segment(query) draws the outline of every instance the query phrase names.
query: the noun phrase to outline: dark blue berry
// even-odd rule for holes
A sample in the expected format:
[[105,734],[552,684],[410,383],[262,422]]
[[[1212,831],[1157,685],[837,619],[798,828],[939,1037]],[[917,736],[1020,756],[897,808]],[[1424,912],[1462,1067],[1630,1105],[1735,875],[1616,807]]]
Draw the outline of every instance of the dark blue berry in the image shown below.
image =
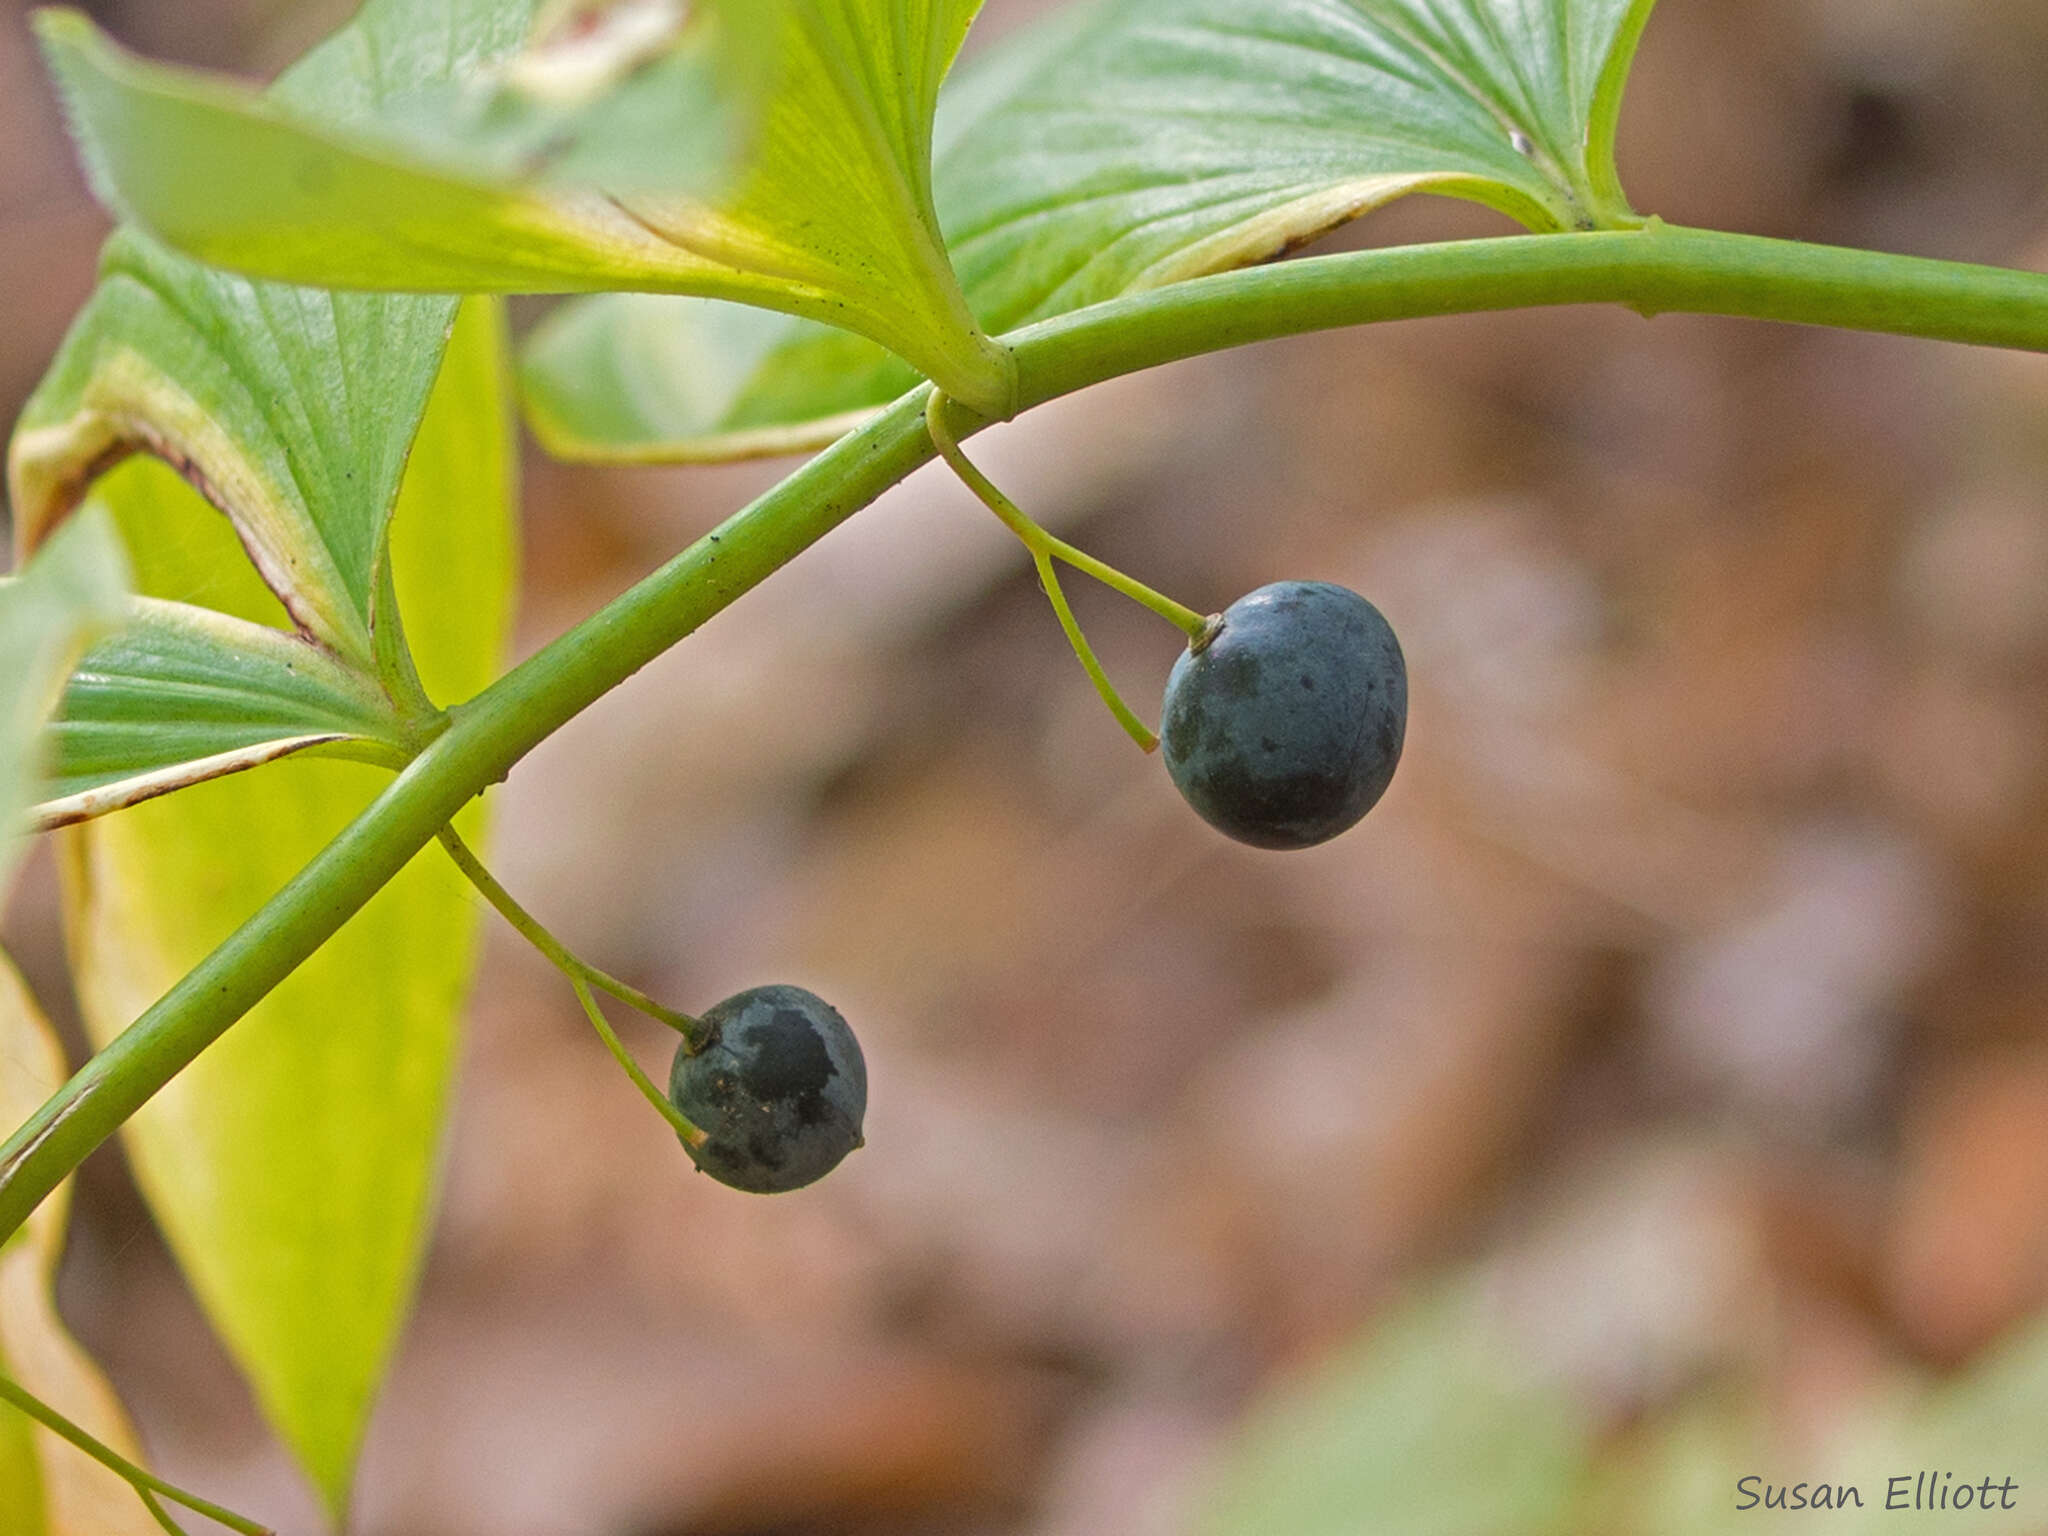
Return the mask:
[[1161,735],[1167,769],[1182,795],[1206,821],[1233,838],[1265,849],[1294,849],[1317,845],[1354,825],[1381,798],[1394,772],[1404,740],[1407,690],[1403,656],[1391,627],[1373,605],[1344,587],[1314,582],[1280,582],[1260,588],[1229,606],[1204,642],[1196,642],[1175,664],[1166,687]]
[[706,1140],[687,1149],[700,1170],[731,1187],[755,1193],[779,1193],[800,1188],[822,1177],[863,1142],[862,1125],[866,1104],[866,1071],[860,1047],[841,1014],[814,994],[797,986],[768,985],[741,992],[715,1005],[702,1016],[701,1048],[679,1050],[670,1075],[669,1098],[679,1112],[706,1133]]

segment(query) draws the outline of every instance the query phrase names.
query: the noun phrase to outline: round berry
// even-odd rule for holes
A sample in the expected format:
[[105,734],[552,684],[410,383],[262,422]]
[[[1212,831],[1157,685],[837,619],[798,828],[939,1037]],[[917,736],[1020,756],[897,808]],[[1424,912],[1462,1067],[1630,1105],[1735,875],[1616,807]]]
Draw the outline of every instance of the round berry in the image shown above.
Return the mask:
[[1335,584],[1296,581],[1271,584],[1240,598],[1174,665],[1166,687],[1161,733],[1166,765],[1176,788],[1205,820],[1234,839],[1266,849],[1294,849],[1316,845],[1352,827],[1378,801],[1392,778],[1404,741],[1407,696],[1406,669],[1398,641],[1381,612],[1359,595]]
[[793,985],[770,985],[749,989],[721,1001],[702,1016],[703,1038],[698,1050],[679,1049],[670,1074],[669,1098],[679,1112],[706,1133],[704,1141],[686,1148],[700,1170],[731,1187],[755,1193],[783,1193],[815,1182],[863,1143],[862,1125],[866,1104],[866,1070],[860,1047],[842,1016],[815,994]]

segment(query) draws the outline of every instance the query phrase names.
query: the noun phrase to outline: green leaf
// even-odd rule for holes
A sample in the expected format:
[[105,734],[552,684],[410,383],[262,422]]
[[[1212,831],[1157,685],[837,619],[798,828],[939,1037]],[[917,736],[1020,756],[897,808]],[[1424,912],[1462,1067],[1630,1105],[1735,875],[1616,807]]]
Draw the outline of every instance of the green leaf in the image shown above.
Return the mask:
[[[343,1506],[367,1413],[407,1310],[427,1226],[446,1096],[457,1052],[459,1007],[471,974],[478,908],[457,878],[428,852],[127,1126],[138,1178],[204,1308],[251,1382],[264,1411],[335,1510]],[[107,1041],[269,897],[390,781],[387,773],[359,764],[291,758],[257,773],[201,785],[64,833],[64,870],[75,979],[92,1038]],[[511,472],[499,318],[488,301],[465,307],[412,455],[390,534],[395,585],[425,689],[436,698],[468,698],[494,675],[503,649],[513,582]],[[259,620],[268,602],[220,524],[174,474],[144,459],[110,475],[99,492],[136,544],[139,581],[152,596],[188,601],[200,594],[237,617]]]
[[[533,164],[562,128],[526,96],[508,112],[503,82],[558,77],[547,39],[466,93],[395,96],[366,128],[367,113],[337,110],[314,89],[271,98],[124,54],[71,12],[44,16],[39,30],[103,196],[181,250],[255,276],[342,287],[511,292],[638,290],[728,298],[853,329],[906,358],[968,403],[1002,413],[1014,392],[1010,359],[976,328],[940,243],[930,195],[930,134],[937,93],[980,0],[705,0],[683,43],[707,31],[703,47],[603,81],[607,89],[573,107],[569,151]],[[710,85],[649,90],[649,74],[678,68],[691,78],[712,67],[749,127],[748,148],[713,194],[702,190],[706,138],[725,143]],[[365,37],[410,37],[410,12],[400,0],[372,0],[353,30]],[[629,17],[666,8],[655,0],[599,8]]]
[[101,282],[17,425],[8,465],[19,540],[32,548],[80,498],[109,462],[130,451],[147,451],[178,467],[227,515],[251,559],[300,631],[343,663],[374,674],[377,574],[386,519],[457,302],[451,299],[334,294],[255,283],[202,268],[125,229],[113,236],[103,257]]
[[17,579],[0,580],[0,899],[4,899],[27,809],[46,794],[44,783],[49,764],[39,739],[77,655],[98,632],[120,619],[127,569],[117,537],[104,519],[81,519],[50,542]]
[[1360,1531],[1400,1532],[1404,1536],[1533,1536],[1560,1530],[1586,1471],[1589,1435],[1563,1390],[1539,1384],[1489,1317],[1479,1287],[1461,1284],[1408,1303],[1308,1379],[1281,1391],[1256,1411],[1200,1500],[1199,1536],[1351,1536]]
[[[140,450],[174,465],[223,512],[276,602],[261,598],[240,625],[203,610],[224,608],[212,586],[195,594],[196,610],[143,604],[131,624],[92,655],[55,732],[60,781],[39,818],[47,825],[118,808],[166,790],[305,750],[388,762],[409,755],[436,726],[384,590],[387,522],[459,299],[408,295],[337,294],[251,281],[205,268],[132,229],[118,231],[103,254],[101,282],[18,424],[9,455],[9,480],[22,547],[42,540],[114,460]],[[445,0],[411,7],[376,4],[281,78],[274,101],[316,101],[341,118],[362,119],[386,104],[451,90],[450,71],[481,69],[524,36],[524,10],[476,0]],[[62,13],[47,20],[62,36],[85,23]],[[219,560],[211,582],[224,582],[246,562]],[[255,627],[284,621],[296,638]],[[216,179],[216,190],[247,186],[234,176]]]
[[48,779],[31,819],[44,828],[85,820],[185,786],[309,751],[401,766],[412,744],[388,697],[365,675],[342,665],[303,638],[199,607],[144,598],[131,601],[118,628],[83,653],[72,672],[49,731]]
[[[439,189],[501,205],[506,185],[575,190],[601,185],[614,192],[687,190],[701,195],[717,188],[743,150],[743,127],[752,102],[767,86],[773,63],[766,20],[779,0],[751,7],[739,27],[721,27],[717,3],[690,8],[680,0],[586,0],[582,5],[554,5],[520,51],[460,79],[385,98],[353,122],[371,155],[425,161],[458,180]],[[332,166],[336,184],[319,191],[323,198],[349,195],[349,179],[369,173],[358,189],[368,197],[387,197],[404,168],[334,153],[317,133],[304,135],[300,150]],[[365,13],[364,23],[401,48],[420,45],[417,15],[387,6]],[[498,8],[506,20],[525,17],[535,7],[524,1]],[[261,209],[247,222],[255,235],[274,221],[273,211]],[[432,220],[446,219],[445,205],[419,209]],[[221,226],[211,220],[197,228],[201,240]],[[331,127],[342,119],[332,111],[315,111]],[[379,202],[375,214],[388,224],[392,210]],[[317,110],[326,104],[302,94]]]
[[[961,72],[940,111],[935,197],[950,253],[974,313],[991,335],[1143,288],[1270,259],[1399,196],[1428,191],[1484,202],[1537,231],[1635,225],[1614,169],[1614,129],[1623,87],[1651,0],[1104,0],[1068,8]],[[815,327],[720,315],[703,302],[602,297],[564,306],[535,334],[523,376],[535,430],[555,453],[602,460],[713,458],[828,441],[849,413],[883,405],[912,380],[879,354]]]
[[919,381],[914,370],[865,338],[817,323],[710,300],[624,293],[571,302],[557,308],[532,334],[521,362],[521,386],[527,421],[546,450],[560,458],[608,463],[713,461],[798,452],[825,445]]
[[[59,1187],[0,1250],[0,1371],[130,1460],[139,1460],[133,1434],[109,1385],[65,1328],[54,1304],[53,1285],[62,1250],[70,1192],[68,1183]],[[0,1531],[9,1536],[142,1536],[159,1531],[127,1483],[6,1404],[0,1402]],[[0,952],[0,1126],[12,1127],[26,1120],[67,1077],[65,1062],[53,1032],[5,954]]]
[[[675,255],[607,199],[546,189],[546,168],[605,170],[605,145],[580,129],[610,127],[641,178],[700,179],[710,143],[726,146],[727,113],[703,114],[711,84],[702,47],[667,53],[626,77],[620,93],[583,105],[518,90],[512,56],[526,37],[534,0],[371,0],[353,22],[265,94],[221,77],[149,63],[118,48],[76,11],[41,11],[35,22],[98,192],[123,215],[193,257],[260,277],[340,287],[454,291],[609,286],[602,278],[663,271]],[[667,143],[649,143],[644,103],[668,107]]]
[[[300,630],[348,666],[376,671],[379,584],[385,524],[458,302],[454,297],[326,292],[254,282],[205,268],[131,229],[118,231],[102,256],[102,280],[17,426],[8,468],[20,542],[32,548],[115,457],[143,449],[180,468],[230,520],[259,570]],[[412,100],[504,55],[523,37],[531,0],[373,0],[357,19],[289,70],[263,98],[200,76],[197,99],[234,99],[243,116],[191,106],[195,121],[252,142],[249,155],[214,162],[203,183],[149,157],[180,154],[185,130],[150,114],[184,99],[120,86],[123,57],[73,12],[38,13],[78,114],[105,132],[89,142],[138,156],[133,168],[149,197],[175,184],[206,205],[230,210],[264,198],[260,120],[315,105],[338,121],[361,122],[388,100]],[[293,173],[313,185],[329,179],[320,163],[298,163]]]

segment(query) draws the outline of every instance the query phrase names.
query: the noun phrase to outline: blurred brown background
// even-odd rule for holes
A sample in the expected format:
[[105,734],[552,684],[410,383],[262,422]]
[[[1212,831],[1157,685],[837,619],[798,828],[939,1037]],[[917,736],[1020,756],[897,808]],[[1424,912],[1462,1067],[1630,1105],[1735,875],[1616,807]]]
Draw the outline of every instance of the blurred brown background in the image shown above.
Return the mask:
[[[1519,1327],[1606,1438],[1741,1381],[1791,1448],[1812,1442],[1884,1384],[1934,1377],[1999,1346],[2048,1296],[2048,362],[1928,344],[1613,310],[1425,322],[1295,340],[1124,381],[981,438],[978,457],[1025,506],[1098,553],[1204,609],[1285,575],[1342,580],[1376,600],[1403,636],[1415,688],[1407,758],[1385,804],[1351,837],[1305,855],[1258,855],[1208,832],[1100,708],[1008,536],[935,469],[924,472],[543,748],[498,795],[500,874],[589,957],[686,1008],[780,978],[824,991],[860,1029],[874,1081],[868,1148],[816,1190],[764,1202],[699,1179],[602,1053],[555,974],[493,923],[426,1288],[366,1456],[358,1523],[373,1536],[1082,1536],[1191,1530],[1204,1477],[1261,1391],[1358,1334],[1395,1295],[1455,1270],[1528,1278]],[[1663,0],[1623,118],[1622,167],[1636,206],[1684,222],[2017,265],[2048,266],[2048,12],[2034,0]],[[304,1532],[318,1523],[171,1270],[116,1160],[100,1159],[83,1197],[64,1296],[172,1476]],[[0,422],[12,419],[89,284],[103,221],[81,188],[16,0],[0,8]],[[593,473],[529,458],[524,649],[562,630],[771,481],[780,467]],[[88,8],[145,52],[255,73],[286,62],[345,8],[267,0],[133,0]],[[1102,591],[1076,591],[1084,623],[1134,700],[1155,700],[1178,637]],[[3,934],[54,1009],[65,1007],[51,871],[37,860]],[[1493,232],[1482,211],[1419,199],[1338,237],[1351,244]],[[1029,19],[1037,0],[990,0],[978,40]],[[658,1066],[658,1030],[627,1035]]]

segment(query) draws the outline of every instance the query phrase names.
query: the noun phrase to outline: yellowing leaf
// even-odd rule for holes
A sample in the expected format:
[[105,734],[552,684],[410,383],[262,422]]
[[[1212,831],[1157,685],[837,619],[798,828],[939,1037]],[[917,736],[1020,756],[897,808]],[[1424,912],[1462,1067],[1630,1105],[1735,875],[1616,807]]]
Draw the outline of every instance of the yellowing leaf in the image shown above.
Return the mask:
[[[367,1415],[407,1313],[429,1220],[444,1110],[458,1048],[460,1008],[471,976],[479,908],[459,878],[429,849],[269,997],[157,1096],[125,1129],[138,1179],[201,1303],[250,1381],[264,1411],[335,1510],[343,1507]],[[69,929],[80,1001],[93,1038],[102,1044],[165,991],[299,869],[390,780],[383,770],[294,757],[256,772],[201,785],[63,833]],[[496,673],[507,631],[513,577],[510,457],[500,318],[490,300],[465,305],[412,455],[390,534],[398,598],[427,691],[450,701],[478,692]],[[139,582],[158,597],[190,601],[199,591],[245,618],[261,618],[266,598],[226,530],[182,481],[152,461],[136,461],[106,479],[100,493],[130,533],[149,530],[136,555]]]
[[[273,597],[233,619],[207,586],[189,604],[143,601],[81,661],[45,743],[52,780],[31,820],[42,827],[93,817],[174,789],[304,752],[400,766],[441,724],[417,688],[394,607],[384,596],[388,521],[459,301],[411,294],[339,294],[253,281],[203,267],[132,228],[119,230],[103,253],[100,283],[16,427],[7,468],[18,546],[35,549],[123,453],[144,452],[174,466],[227,517]],[[384,1],[287,72],[263,104],[314,101],[349,122],[456,87],[455,73],[488,77],[524,34],[524,13],[492,0]],[[216,180],[211,206],[252,189],[248,176]],[[213,582],[244,574],[247,562],[225,546]],[[61,35],[86,23],[59,15],[48,23]],[[477,108],[508,133],[491,100]]]
[[[0,1252],[0,1372],[127,1457],[138,1460],[133,1434],[114,1394],[92,1361],[68,1334],[53,1304],[52,1284],[61,1249],[69,1196],[68,1184],[51,1195]],[[0,1403],[0,1534],[22,1536],[161,1536],[160,1530],[126,1482],[5,1403]],[[54,1037],[12,964],[0,953],[0,1127],[22,1123],[66,1077],[64,1060]]]

